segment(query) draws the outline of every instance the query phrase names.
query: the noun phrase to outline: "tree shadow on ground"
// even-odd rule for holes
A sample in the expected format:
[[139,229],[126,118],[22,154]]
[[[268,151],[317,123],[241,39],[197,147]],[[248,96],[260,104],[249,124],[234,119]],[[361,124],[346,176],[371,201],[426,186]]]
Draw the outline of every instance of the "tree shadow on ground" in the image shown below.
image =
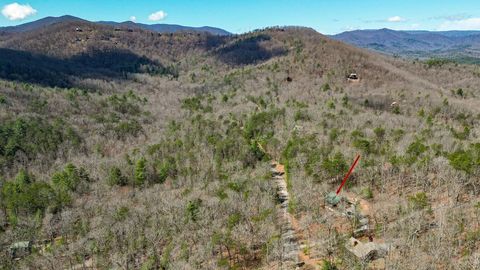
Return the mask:
[[269,48],[262,43],[268,42],[272,39],[269,35],[261,34],[244,39],[239,39],[214,51],[215,56],[220,60],[225,63],[236,66],[255,64],[266,61],[274,57],[287,54],[287,50],[283,48],[272,46]]
[[0,49],[0,78],[24,82],[34,83],[46,86],[67,88],[68,87],[75,87],[74,78],[111,79],[126,79],[127,73],[169,74],[172,72],[161,64],[144,57],[139,56],[127,50],[109,49],[111,50],[92,50],[72,57],[67,59],[61,59],[20,51],[8,49]]

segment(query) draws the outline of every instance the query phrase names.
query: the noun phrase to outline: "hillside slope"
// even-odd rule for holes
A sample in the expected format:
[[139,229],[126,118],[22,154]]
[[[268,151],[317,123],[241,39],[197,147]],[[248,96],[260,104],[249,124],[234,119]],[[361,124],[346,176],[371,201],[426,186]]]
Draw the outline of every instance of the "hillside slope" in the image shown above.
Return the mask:
[[46,17],[32,22],[21,24],[16,26],[0,27],[0,32],[11,34],[19,33],[37,30],[46,27],[50,26],[57,23],[66,22],[85,22],[87,21],[70,15],[64,15],[66,16],[54,17]]
[[[480,106],[479,97],[480,71],[478,67],[441,62],[427,63],[390,58],[335,41],[310,29],[293,27],[271,28],[235,36],[184,33],[162,34],[144,30],[116,31],[114,27],[83,22],[63,22],[32,32],[16,34],[1,44],[0,94],[0,166],[2,172],[0,206],[0,247],[7,252],[13,243],[28,241],[35,245],[32,253],[13,261],[8,252],[0,253],[0,264],[7,269],[119,268],[126,269],[293,269],[292,262],[305,269],[349,269],[375,267],[382,269],[459,269],[478,268],[478,185],[480,154],[478,142]],[[359,202],[358,207],[369,220],[367,234],[357,239],[364,242],[385,243],[392,247],[385,258],[369,263],[356,258],[345,249],[345,244],[358,226],[357,221],[331,212],[325,202],[325,195],[335,190],[356,154],[361,154],[360,162],[342,194]],[[286,167],[273,171],[279,178],[272,177],[271,161],[277,161]],[[355,71],[361,80],[349,83],[346,76]],[[295,245],[296,260],[286,248]],[[282,205],[282,194],[287,194],[287,205]]]

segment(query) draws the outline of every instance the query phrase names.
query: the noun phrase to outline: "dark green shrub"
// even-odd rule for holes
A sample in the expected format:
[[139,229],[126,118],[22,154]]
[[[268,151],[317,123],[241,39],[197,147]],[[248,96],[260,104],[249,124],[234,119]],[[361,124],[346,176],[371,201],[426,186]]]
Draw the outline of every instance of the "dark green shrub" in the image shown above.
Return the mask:
[[385,130],[383,127],[378,127],[373,130],[377,139],[381,141],[385,138],[386,131]]
[[450,106],[449,105],[448,98],[444,98],[443,102],[441,103],[446,107]]
[[260,142],[256,140],[251,140],[250,146],[249,148],[250,152],[255,159],[255,160],[260,161],[265,161],[269,159],[269,156],[261,149],[259,144]]
[[401,114],[400,106],[394,106],[392,110],[392,114],[393,113],[398,115]]
[[460,122],[464,124],[464,125],[468,125],[467,124],[470,118],[472,118],[472,115],[461,112],[461,113],[455,115],[455,120]]
[[54,214],[60,211],[64,208],[69,207],[72,203],[73,199],[72,198],[71,192],[69,192],[66,188],[61,186],[62,187],[56,187],[54,188],[55,196],[51,206],[51,210]]
[[464,97],[465,94],[463,89],[461,88],[460,88],[455,91],[455,92],[457,96]]
[[433,124],[434,116],[431,114],[429,114],[426,119],[426,123],[430,126],[434,125]]
[[329,261],[325,261],[327,260],[323,261],[323,263],[322,270],[338,270],[337,266],[333,263]]
[[331,88],[329,84],[327,83],[326,83],[322,85],[321,90],[325,92],[331,90]]
[[304,109],[309,107],[308,104],[304,103],[305,102],[298,101],[295,99],[289,99],[287,102],[287,106],[292,106],[298,109]]
[[329,100],[328,102],[327,100],[326,106],[327,104],[327,108],[334,110],[336,107],[335,102],[333,100]]
[[429,147],[425,145],[420,141],[422,140],[417,139],[417,140],[413,142],[408,146],[406,151],[406,155],[404,156],[402,161],[406,164],[411,165],[415,163],[424,154],[429,148]]
[[309,147],[312,145],[315,145],[315,136],[301,137],[294,135],[287,143],[286,147],[285,148],[282,152],[281,158],[281,162],[286,165],[299,154],[302,153],[307,153],[311,151],[313,151],[313,147]]
[[310,121],[311,119],[309,115],[306,111],[300,110],[299,110],[295,112],[294,117],[294,121]]
[[340,135],[340,131],[336,128],[332,128],[329,133],[329,139],[331,142],[335,142],[339,136]]
[[425,117],[425,111],[422,107],[418,112],[418,116],[422,118]]
[[78,146],[81,140],[74,130],[64,122],[59,119],[52,124],[40,118],[31,118],[21,117],[11,121],[4,121],[0,127],[0,166],[3,159],[6,166],[11,163],[17,152],[22,152],[30,159],[36,158],[38,154],[46,154],[52,158],[56,158],[56,153],[62,143],[71,142],[73,146]]
[[228,95],[224,94],[223,96],[222,94],[222,102],[224,103],[228,102],[229,98]]
[[351,133],[351,136],[353,139],[360,138],[365,136],[363,132],[357,129],[355,131],[354,129]]
[[304,165],[304,169],[307,175],[317,177],[319,177],[319,174],[323,171],[320,167],[320,162],[321,164],[322,159],[325,155],[325,153],[322,153],[321,150],[315,149],[311,149],[310,151],[306,151],[307,157],[307,159]]
[[246,184],[248,184],[244,181],[232,181],[228,183],[227,186],[229,189],[238,193],[239,193],[243,192],[246,188]]
[[129,120],[125,121],[121,121],[118,125],[114,127],[114,131],[118,138],[120,139],[124,139],[129,136],[133,136],[135,137],[139,135],[143,130],[143,128],[140,123],[136,120]]
[[274,130],[274,122],[277,118],[285,115],[285,109],[271,109],[271,110],[259,113],[255,113],[249,117],[246,121],[244,125],[244,129],[243,136],[248,140],[249,140],[261,137],[269,138],[273,136]]
[[444,154],[443,149],[443,145],[441,144],[435,143],[430,146],[430,147],[434,153],[435,156],[442,156]]
[[448,61],[450,60],[445,59],[433,58],[426,61],[425,62],[428,68],[436,67],[440,67],[450,62]]
[[222,187],[215,191],[215,196],[220,200],[224,200],[228,198],[228,194],[226,193],[224,188]]
[[187,98],[182,101],[182,108],[188,110],[192,112],[199,111],[203,109],[202,103],[200,97],[194,97],[190,98]]
[[55,196],[53,191],[47,183],[43,182],[36,182],[33,176],[29,174],[25,171],[21,170],[14,180],[5,182],[1,188],[1,196],[0,201],[7,211],[7,214],[10,220],[15,222],[18,215],[23,214],[34,214],[38,212],[42,213],[51,203],[54,199]]
[[120,95],[113,95],[108,98],[108,102],[113,109],[118,112],[123,114],[132,115],[137,115],[141,113],[141,109],[139,103],[143,103],[141,98],[137,96],[131,91],[130,91],[126,94]]
[[72,164],[68,163],[63,170],[55,173],[52,177],[52,186],[55,192],[55,199],[52,204],[52,209],[54,212],[58,211],[67,206],[71,205],[72,201],[72,192],[78,191],[80,184],[84,184],[90,180],[88,175],[84,169],[82,168],[79,169]]
[[474,172],[474,169],[480,165],[480,160],[476,157],[472,151],[471,151],[458,150],[448,155],[449,162],[452,167],[458,170],[460,170],[470,174]]
[[393,129],[392,135],[393,139],[395,142],[399,142],[403,137],[405,135],[405,131],[402,129],[395,129],[394,131]]
[[430,206],[430,204],[427,196],[425,192],[420,192],[416,194],[408,197],[408,202],[409,200],[410,207],[416,210],[421,210],[426,208]]
[[358,138],[358,139],[353,140],[352,145],[356,148],[362,151],[367,154],[370,154],[374,152],[374,146],[373,142],[372,142],[367,139],[362,138]]
[[109,173],[107,179],[107,183],[111,186],[120,185],[118,186],[123,186],[127,184],[127,180],[126,177],[123,176],[121,170],[117,167],[112,167],[111,169],[110,167]]
[[215,154],[215,158],[219,161],[227,160],[227,161],[231,160],[236,157],[240,150],[240,147],[238,139],[233,136],[229,136],[224,139],[223,139],[219,136],[210,136],[207,140],[211,145],[215,146],[214,148]]
[[142,157],[137,162],[135,168],[134,178],[134,182],[135,186],[142,186],[145,182],[147,178],[146,163],[146,159]]
[[467,231],[465,237],[465,244],[467,248],[473,251],[476,249],[478,241],[479,243],[480,241],[480,229],[477,228],[472,231]]
[[464,140],[468,139],[470,135],[470,131],[471,131],[469,126],[465,125],[463,131],[459,132],[457,131],[453,128],[450,129],[452,133],[452,134],[455,138],[460,140]]
[[329,177],[334,177],[340,175],[344,173],[348,170],[348,166],[342,153],[338,152],[329,157],[325,158],[322,162],[321,164],[321,168],[326,172]]
[[157,180],[158,183],[164,183],[167,178],[169,174],[170,168],[170,163],[162,163],[159,167],[158,171]]
[[248,95],[247,98],[247,100],[255,104],[260,108],[265,109],[267,108],[267,103],[264,99],[264,98],[260,96],[261,97],[257,97],[250,95]]
[[426,152],[429,148],[428,146],[424,145],[421,141],[417,139],[417,140],[411,143],[408,147],[406,151],[407,154],[414,157],[417,157]]
[[68,163],[63,170],[55,173],[52,177],[52,182],[55,188],[64,188],[69,191],[76,191],[78,186],[82,182],[89,182],[89,176],[83,168],[78,169],[77,167],[70,163]]
[[21,169],[17,174],[14,181],[18,184],[21,185],[27,185],[32,183],[33,181],[34,183],[34,177],[28,173],[28,172],[23,169]]
[[124,221],[127,217],[129,213],[129,208],[125,206],[121,206],[115,213],[115,219],[118,221]]
[[366,199],[372,199],[373,197],[373,192],[371,188],[369,187],[362,189],[362,197]]
[[242,216],[240,213],[234,213],[229,216],[227,222],[227,228],[230,230],[234,228],[241,220]]
[[200,199],[195,199],[197,200],[189,201],[186,207],[186,216],[188,220],[195,222],[198,220],[199,211],[202,203],[202,200]]
[[170,176],[170,177],[174,177],[176,174],[176,167],[175,160],[172,158],[167,158],[165,161],[158,163],[156,169],[157,173],[155,181],[157,183],[164,183],[166,179]]
[[44,114],[46,111],[48,103],[47,100],[38,98],[33,98],[35,99],[30,100],[28,106],[29,110],[32,112],[38,113],[40,114]]
[[209,105],[208,105],[204,107],[203,112],[206,113],[212,113],[213,111],[213,107]]

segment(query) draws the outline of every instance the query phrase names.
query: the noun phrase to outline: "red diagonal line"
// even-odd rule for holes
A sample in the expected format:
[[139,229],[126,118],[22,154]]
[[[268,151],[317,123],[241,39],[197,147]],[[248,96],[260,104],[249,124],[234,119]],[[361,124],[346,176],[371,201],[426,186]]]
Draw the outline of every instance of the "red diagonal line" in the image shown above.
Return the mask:
[[355,160],[354,162],[350,168],[348,172],[344,178],[341,184],[336,193],[338,195],[345,184],[347,180],[353,171],[353,170],[357,164],[360,158],[360,155],[358,155]]

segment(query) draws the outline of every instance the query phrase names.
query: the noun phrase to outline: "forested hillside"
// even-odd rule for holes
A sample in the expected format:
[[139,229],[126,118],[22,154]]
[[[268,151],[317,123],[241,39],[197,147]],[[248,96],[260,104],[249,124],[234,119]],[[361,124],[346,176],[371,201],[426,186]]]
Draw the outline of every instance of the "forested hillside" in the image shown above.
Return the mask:
[[[5,37],[0,43],[0,162],[1,177],[0,220],[1,269],[296,269],[285,258],[283,231],[277,213],[279,201],[271,173],[271,161],[284,164],[286,187],[289,194],[288,211],[294,219],[295,236],[300,244],[297,266],[306,269],[362,269],[366,268],[409,269],[475,269],[478,265],[480,241],[478,186],[480,158],[480,145],[477,139],[480,110],[479,94],[480,70],[477,66],[438,62],[407,61],[382,56],[334,41],[308,28],[271,28],[234,36],[215,36],[203,33],[162,34],[143,30],[117,31],[112,27],[85,22],[64,22],[36,31]],[[371,263],[357,259],[344,248],[358,221],[332,215],[326,207],[324,196],[336,189],[357,153],[361,155],[360,163],[345,188],[345,193],[358,198],[368,206],[372,241],[390,244],[391,248],[386,258]],[[30,254],[12,259],[12,244],[24,241],[32,243]],[[361,80],[349,83],[347,75],[356,72]]]

